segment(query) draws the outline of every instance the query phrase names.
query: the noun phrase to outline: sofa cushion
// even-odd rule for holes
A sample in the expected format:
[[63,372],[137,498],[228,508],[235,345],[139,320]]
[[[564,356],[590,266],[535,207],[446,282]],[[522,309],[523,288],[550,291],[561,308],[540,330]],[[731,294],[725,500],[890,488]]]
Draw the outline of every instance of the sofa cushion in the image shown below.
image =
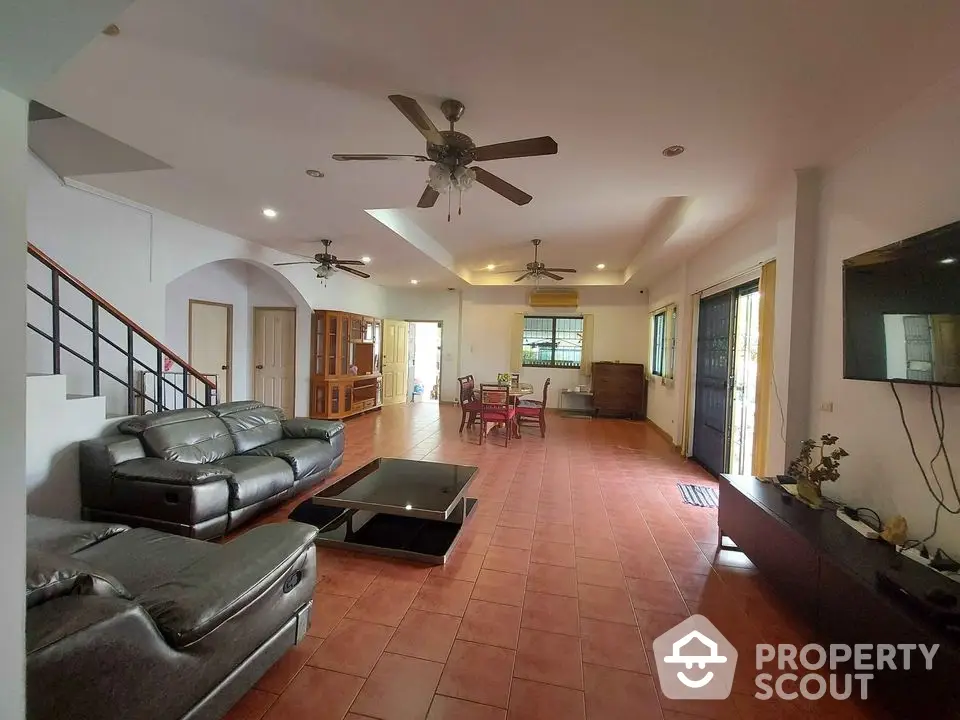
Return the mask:
[[162,412],[129,419],[118,425],[121,432],[139,435],[149,455],[175,461],[194,463],[205,463],[221,459],[235,453],[236,449],[226,425],[212,412],[206,409],[190,409]]
[[27,549],[37,550],[65,555],[70,555],[129,529],[126,525],[111,523],[96,523],[43,517],[28,514],[26,526]]
[[97,595],[130,598],[130,594],[117,579],[72,556],[53,553],[29,548],[27,552],[25,586],[27,608],[31,608],[53,598],[71,594]]
[[139,527],[132,529],[120,536],[91,547],[79,553],[77,558],[118,578],[134,597],[139,597],[143,592],[169,581],[185,568],[218,552],[220,545],[171,534],[150,528]]
[[233,411],[220,414],[220,418],[226,426],[232,437],[238,453],[244,453],[261,446],[280,440],[283,436],[283,429],[282,422],[284,418],[281,410],[277,408],[258,404],[255,408],[247,406]]
[[300,480],[316,473],[327,469],[336,457],[337,453],[329,443],[308,439],[282,439],[248,451],[247,455],[276,457],[283,460],[291,466],[296,480]]
[[291,466],[279,458],[243,455],[224,458],[216,463],[229,469],[234,473],[234,477],[228,480],[229,486],[229,508],[232,510],[241,508],[276,495],[284,491],[292,489],[294,484],[294,474]]

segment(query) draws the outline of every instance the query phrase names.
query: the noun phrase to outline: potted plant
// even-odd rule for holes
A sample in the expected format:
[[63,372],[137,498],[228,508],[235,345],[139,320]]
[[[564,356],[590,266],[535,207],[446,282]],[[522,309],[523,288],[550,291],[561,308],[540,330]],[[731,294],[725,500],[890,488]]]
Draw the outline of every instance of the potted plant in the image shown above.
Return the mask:
[[798,497],[813,507],[818,508],[822,505],[822,484],[826,481],[835,482],[839,477],[839,464],[841,459],[849,455],[843,448],[836,446],[839,438],[835,435],[823,434],[818,442],[812,439],[802,441],[800,455],[789,464],[787,475],[796,480]]

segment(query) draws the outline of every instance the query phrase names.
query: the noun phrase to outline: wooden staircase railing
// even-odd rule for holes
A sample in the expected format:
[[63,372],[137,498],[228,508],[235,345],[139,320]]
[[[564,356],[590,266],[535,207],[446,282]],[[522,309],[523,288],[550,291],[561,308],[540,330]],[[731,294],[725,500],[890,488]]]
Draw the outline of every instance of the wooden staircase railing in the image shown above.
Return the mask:
[[[51,343],[53,374],[60,374],[65,353],[89,366],[92,372],[93,395],[100,395],[102,380],[113,380],[125,389],[128,415],[210,405],[216,403],[217,391],[215,380],[197,370],[38,248],[28,243],[28,254],[50,270],[49,295],[27,282],[27,290],[51,307],[50,333],[27,320],[27,328]],[[63,283],[69,284],[91,303],[90,323],[62,305],[61,298]],[[66,319],[90,333],[90,356],[63,341],[63,324]],[[124,328],[125,339],[115,341],[100,332],[104,312],[116,319]],[[101,355],[105,345],[119,353],[124,361],[105,367]],[[149,346],[146,360],[138,357],[135,347],[138,338]]]

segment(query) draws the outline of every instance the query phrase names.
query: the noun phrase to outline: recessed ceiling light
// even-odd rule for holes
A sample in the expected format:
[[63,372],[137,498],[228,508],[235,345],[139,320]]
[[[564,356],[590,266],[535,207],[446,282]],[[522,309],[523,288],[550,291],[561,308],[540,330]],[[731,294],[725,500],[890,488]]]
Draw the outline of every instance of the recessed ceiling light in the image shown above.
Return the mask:
[[685,151],[685,147],[681,145],[672,145],[665,148],[662,152],[663,156],[670,158],[675,157],[681,154]]
[[602,270],[606,267],[604,263],[599,263],[601,264],[597,264],[596,267],[598,270]]
[[490,271],[494,270],[496,266],[494,265],[496,264],[488,264],[486,267],[487,270]]
[[322,178],[326,176],[323,172],[316,169],[308,169],[305,171],[308,176],[315,178]]
[[262,209],[262,214],[266,217],[272,219],[278,217],[278,212],[272,208],[266,207]]
[[939,261],[941,265],[942,264],[946,265],[953,264],[957,262],[957,258],[953,257],[945,257]]
[[372,259],[371,258],[370,256],[362,256],[361,259],[362,262],[366,263],[370,263]]
[[410,282],[411,284],[416,285],[420,282],[416,279],[411,279]]

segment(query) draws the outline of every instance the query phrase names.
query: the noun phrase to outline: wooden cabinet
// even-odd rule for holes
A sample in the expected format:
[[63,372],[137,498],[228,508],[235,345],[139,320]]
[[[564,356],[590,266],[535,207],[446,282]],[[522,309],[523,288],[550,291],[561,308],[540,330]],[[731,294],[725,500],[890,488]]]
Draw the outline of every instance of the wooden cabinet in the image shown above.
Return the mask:
[[647,386],[644,365],[635,363],[594,362],[592,366],[592,385],[595,414],[636,419],[644,419],[646,415]]
[[327,419],[342,418],[380,407],[380,391],[381,355],[380,348],[381,326],[379,319],[340,311],[315,310],[312,320],[311,357],[311,417]]

